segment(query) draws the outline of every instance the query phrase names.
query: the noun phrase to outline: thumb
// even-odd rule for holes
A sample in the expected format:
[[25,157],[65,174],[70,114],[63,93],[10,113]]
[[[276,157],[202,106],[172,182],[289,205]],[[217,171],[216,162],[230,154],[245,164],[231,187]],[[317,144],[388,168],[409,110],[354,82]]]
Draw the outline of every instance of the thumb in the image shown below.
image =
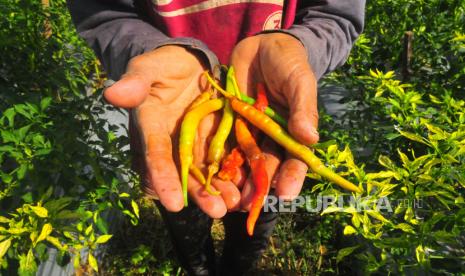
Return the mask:
[[140,105],[144,101],[148,94],[151,88],[151,82],[137,73],[132,73],[123,75],[121,79],[105,90],[104,95],[105,99],[111,104],[117,107],[126,108],[134,108]]
[[311,71],[302,71],[295,77],[289,79],[288,102],[290,111],[290,115],[288,125],[288,129],[292,136],[296,138],[300,142],[308,145],[317,143],[319,139],[319,135],[317,130],[318,124],[317,93],[317,82]]

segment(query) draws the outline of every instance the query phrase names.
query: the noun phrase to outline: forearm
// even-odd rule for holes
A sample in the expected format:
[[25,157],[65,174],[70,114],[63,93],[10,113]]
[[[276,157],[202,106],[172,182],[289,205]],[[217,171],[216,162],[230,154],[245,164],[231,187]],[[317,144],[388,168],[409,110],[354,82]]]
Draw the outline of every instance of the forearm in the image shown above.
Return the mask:
[[118,80],[122,74],[126,71],[126,66],[131,58],[165,45],[181,45],[199,52],[212,67],[218,63],[214,54],[210,51],[206,45],[197,40],[189,38],[171,38],[141,18],[130,0],[105,1],[87,0],[67,0],[68,5],[73,21],[76,26],[78,32],[93,49],[112,79]]
[[322,1],[318,4],[302,4],[297,13],[295,22],[289,29],[283,31],[294,36],[300,40],[307,50],[309,62],[316,77],[319,79],[325,74],[334,70],[345,62],[355,41],[362,31],[364,23],[364,14],[365,0],[328,0]]

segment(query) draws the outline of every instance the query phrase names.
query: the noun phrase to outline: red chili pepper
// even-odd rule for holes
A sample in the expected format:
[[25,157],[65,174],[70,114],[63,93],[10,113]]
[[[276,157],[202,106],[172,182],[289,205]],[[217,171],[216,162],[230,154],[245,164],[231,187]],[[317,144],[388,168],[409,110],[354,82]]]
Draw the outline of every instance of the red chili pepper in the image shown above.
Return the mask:
[[218,177],[223,180],[228,181],[233,180],[238,173],[240,168],[243,164],[245,160],[244,156],[239,147],[235,147],[227,156],[223,161],[222,164],[221,170],[218,174]]
[[258,83],[257,86],[257,99],[253,106],[260,111],[264,113],[269,104],[268,99],[266,95],[266,91],[265,87],[263,83]]
[[253,234],[254,228],[262,207],[264,199],[269,189],[269,183],[265,163],[265,158],[248,128],[246,123],[242,118],[237,118],[235,122],[235,127],[236,139],[247,158],[252,174],[252,178],[255,189],[254,194],[252,199],[252,203],[247,220],[247,232],[251,237]]

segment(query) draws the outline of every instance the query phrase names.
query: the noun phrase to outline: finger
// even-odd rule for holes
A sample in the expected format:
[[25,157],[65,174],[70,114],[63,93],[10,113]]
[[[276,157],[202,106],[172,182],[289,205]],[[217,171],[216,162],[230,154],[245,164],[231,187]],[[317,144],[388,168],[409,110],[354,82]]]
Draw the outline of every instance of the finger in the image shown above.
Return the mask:
[[277,180],[275,192],[278,197],[284,200],[292,200],[299,195],[301,190],[308,170],[308,166],[303,162],[294,158],[290,158],[285,160],[281,166],[279,172],[277,176]]
[[154,189],[151,184],[151,177],[150,173],[146,172],[143,177],[143,182],[142,189],[146,196],[146,197],[157,200],[160,200],[160,198]]
[[308,67],[296,66],[291,73],[288,81],[285,87],[285,94],[289,96],[287,98],[290,111],[289,126],[289,132],[300,142],[306,144],[315,144],[319,139],[319,135],[317,131],[318,123],[317,94],[317,82],[310,68]]
[[232,54],[230,64],[234,67],[235,71],[236,79],[238,85],[241,92],[246,94],[250,96],[254,96],[254,69],[256,61],[259,43],[258,44],[259,37],[249,37],[237,45]]
[[202,120],[201,120],[197,129],[196,137],[193,150],[195,160],[194,161],[197,166],[200,167],[204,166],[205,161],[207,157],[209,148],[209,141],[214,135],[217,129],[219,122],[220,117],[218,112],[205,116]]
[[234,183],[237,187],[238,189],[242,189],[247,178],[247,173],[243,164],[243,166],[239,167],[237,172],[233,179],[231,179],[232,183]]
[[251,176],[250,174],[249,177],[245,180],[243,188],[241,192],[241,209],[246,211],[250,210],[251,205],[254,191],[255,191]]
[[172,151],[171,138],[169,134],[161,129],[155,134],[149,134],[146,139],[146,159],[150,184],[148,185],[149,190],[153,190],[158,196],[163,206],[169,211],[178,212],[184,207],[181,185],[176,165],[172,157]]
[[132,72],[122,76],[122,78],[111,86],[105,89],[104,96],[107,101],[111,104],[118,107],[125,108],[133,108],[139,106],[146,98],[151,88],[151,82],[140,74],[136,72]]
[[[196,179],[189,175],[189,180],[188,191],[191,198],[197,205],[202,211],[212,218],[220,218],[224,216],[227,212],[227,208],[224,201],[222,197],[209,194],[203,185],[199,183]],[[216,191],[215,187],[212,187],[212,190]]]
[[220,179],[216,178],[214,178],[212,182],[212,184],[216,189],[220,191],[228,212],[240,210],[240,204],[241,194],[239,190],[234,183],[233,183],[229,181],[224,181]]
[[278,174],[279,166],[283,157],[283,155],[275,142],[268,138],[265,138],[264,142],[262,144],[263,154],[265,155],[266,161],[266,169],[268,177],[269,182],[269,187],[273,187],[275,186],[277,174]]

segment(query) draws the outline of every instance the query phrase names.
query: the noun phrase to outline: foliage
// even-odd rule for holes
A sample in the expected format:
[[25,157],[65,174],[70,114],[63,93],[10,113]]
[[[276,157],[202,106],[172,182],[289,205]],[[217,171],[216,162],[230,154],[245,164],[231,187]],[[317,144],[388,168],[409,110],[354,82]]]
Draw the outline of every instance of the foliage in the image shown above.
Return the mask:
[[182,270],[176,262],[174,256],[174,252],[166,229],[163,223],[161,216],[155,207],[152,201],[144,198],[139,202],[141,207],[141,218],[143,218],[138,225],[133,225],[126,221],[116,230],[114,236],[103,257],[104,260],[101,274],[106,275],[183,275]]
[[111,237],[107,217],[110,210],[123,213],[136,223],[138,218],[137,205],[133,203],[134,193],[128,185],[128,181],[135,183],[133,175],[128,166],[127,138],[114,136],[119,126],[110,124],[99,117],[107,108],[99,98],[98,89],[101,85],[100,73],[93,53],[78,38],[66,10],[65,1],[52,1],[49,8],[42,6],[41,1],[4,0],[0,6],[1,17],[0,22],[0,49],[2,56],[0,63],[0,269],[13,274],[34,275],[39,262],[48,259],[48,246],[58,249],[58,260],[62,266],[71,260],[79,268],[98,270],[96,255],[97,245],[106,243]]
[[[348,274],[440,274],[451,275],[465,271],[465,220],[464,205],[465,155],[465,123],[463,90],[465,83],[465,64],[463,26],[465,25],[465,2],[452,0],[414,1],[367,1],[365,31],[357,41],[346,65],[324,79],[324,84],[345,88],[350,92],[340,102],[348,109],[336,118],[320,113],[320,135],[323,142],[316,150],[327,164],[356,183],[362,184],[366,192],[356,201],[347,200],[351,195],[333,188],[332,184],[312,175],[316,179],[308,182],[303,194],[313,199],[317,194],[334,196],[336,204],[319,213],[309,213],[306,206],[292,216],[284,214],[273,237],[272,245],[265,255],[265,262],[286,271],[302,274],[325,274],[329,273]],[[412,31],[414,35],[410,75],[404,76],[402,68],[403,36],[406,31]]]
[[[465,106],[463,90],[465,86],[465,2],[458,0],[373,0],[367,2],[365,31],[357,41],[346,65],[326,78],[324,83],[343,87],[351,92],[342,100],[348,110],[337,119],[322,113],[320,120],[321,143],[314,148],[326,164],[364,188],[365,192],[356,200],[347,200],[351,195],[311,173],[303,195],[314,198],[318,195],[334,196],[335,203],[321,212],[308,212],[306,205],[293,214],[282,214],[270,246],[254,273],[295,274],[379,274],[383,273],[424,274],[432,273],[453,274],[465,270],[465,200]],[[62,0],[51,1],[51,8],[44,8],[38,0],[4,0],[0,8],[0,48],[2,55],[0,66],[0,273],[32,275],[40,262],[47,259],[47,247],[55,247],[59,252],[57,261],[62,264],[72,261],[83,270],[99,269],[102,274],[181,274],[175,262],[158,214],[153,214],[151,206],[144,203],[139,211],[135,190],[128,183],[138,183],[130,169],[126,137],[116,137],[117,126],[102,119],[101,115],[112,108],[102,102],[99,95],[103,77],[93,54],[76,35]],[[413,31],[414,39],[410,74],[402,75],[402,38],[406,31]],[[112,232],[108,212],[124,215],[126,220],[117,232]],[[103,264],[96,264],[101,253],[99,244],[105,244],[109,240],[113,242]],[[135,227],[140,213],[146,223]]]
[[[364,273],[440,273],[445,274],[463,271],[465,263],[464,238],[465,231],[463,206],[465,171],[465,123],[463,89],[465,82],[465,60],[462,27],[465,23],[465,6],[463,1],[367,1],[366,30],[357,42],[347,64],[341,69],[327,78],[326,82],[345,87],[352,92],[341,101],[351,107],[339,121],[324,116],[322,128],[325,139],[335,139],[338,145],[345,144],[349,147],[340,148],[330,145],[318,150],[327,162],[358,183],[362,183],[366,190],[358,204],[369,208],[358,211],[356,205],[346,202],[341,206],[330,207],[323,215],[331,216],[341,224],[341,232],[346,235],[338,253],[327,257],[336,259],[339,268],[352,267],[353,272]],[[414,37],[411,73],[405,76],[401,67],[402,39],[405,31],[413,31]],[[330,193],[340,198],[346,195],[334,190],[323,182],[314,186],[312,192]],[[379,210],[378,204],[382,198],[388,199],[393,210]],[[355,271],[353,263],[357,264]]]

